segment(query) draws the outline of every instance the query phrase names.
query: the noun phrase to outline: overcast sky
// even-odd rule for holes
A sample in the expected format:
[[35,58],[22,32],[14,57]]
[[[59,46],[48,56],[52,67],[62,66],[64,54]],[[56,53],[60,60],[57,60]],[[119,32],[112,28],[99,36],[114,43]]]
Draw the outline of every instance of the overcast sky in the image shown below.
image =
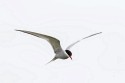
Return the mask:
[[[125,83],[125,50],[124,52],[125,46],[125,0],[0,0],[0,83]],[[53,52],[52,48],[49,43],[44,40],[30,35],[15,31],[15,29],[27,30],[41,33],[52,36],[58,38],[61,42],[62,48],[65,49],[69,45],[74,42],[82,38],[87,36],[98,32],[102,32],[102,34],[97,35],[90,38],[82,41],[74,46],[71,50],[73,54],[72,56],[73,60],[68,59],[66,60],[57,60],[47,65],[44,65],[53,58],[55,54]]]

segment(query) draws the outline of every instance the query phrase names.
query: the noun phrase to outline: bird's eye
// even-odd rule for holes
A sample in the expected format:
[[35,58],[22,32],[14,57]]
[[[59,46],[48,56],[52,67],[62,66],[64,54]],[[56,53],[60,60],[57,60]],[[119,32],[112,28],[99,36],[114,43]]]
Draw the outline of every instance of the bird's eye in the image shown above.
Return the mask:
[[68,55],[71,56],[72,56],[72,55],[71,51],[67,50],[65,50]]

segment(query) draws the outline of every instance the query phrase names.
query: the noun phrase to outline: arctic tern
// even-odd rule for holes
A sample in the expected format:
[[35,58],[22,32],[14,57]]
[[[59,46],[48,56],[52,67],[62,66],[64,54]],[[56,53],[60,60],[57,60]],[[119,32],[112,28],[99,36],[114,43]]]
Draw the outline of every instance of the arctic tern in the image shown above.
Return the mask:
[[77,43],[84,39],[91,37],[98,34],[101,34],[103,32],[96,33],[83,38],[73,43],[66,48],[66,50],[63,50],[60,44],[60,41],[56,38],[46,35],[34,32],[23,30],[15,30],[18,31],[22,32],[38,37],[44,39],[49,42],[52,47],[54,51],[55,55],[53,59],[47,63],[47,64],[51,62],[56,60],[57,59],[65,59],[70,58],[72,61],[72,51],[71,53],[70,48],[76,44]]

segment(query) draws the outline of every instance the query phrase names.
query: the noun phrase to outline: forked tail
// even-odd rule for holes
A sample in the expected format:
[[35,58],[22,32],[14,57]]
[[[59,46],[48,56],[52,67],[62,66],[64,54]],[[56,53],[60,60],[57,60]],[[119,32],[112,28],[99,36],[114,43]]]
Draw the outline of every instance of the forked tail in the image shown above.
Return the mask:
[[54,57],[52,60],[47,63],[46,64],[46,65],[52,62],[53,60],[54,62],[57,58],[58,57]]

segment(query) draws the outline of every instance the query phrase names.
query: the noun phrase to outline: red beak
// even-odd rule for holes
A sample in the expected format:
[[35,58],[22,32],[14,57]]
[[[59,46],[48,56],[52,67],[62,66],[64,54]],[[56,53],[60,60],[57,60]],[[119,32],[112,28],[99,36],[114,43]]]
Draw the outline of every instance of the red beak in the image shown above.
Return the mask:
[[71,58],[73,57],[69,56],[71,60],[73,59]]

